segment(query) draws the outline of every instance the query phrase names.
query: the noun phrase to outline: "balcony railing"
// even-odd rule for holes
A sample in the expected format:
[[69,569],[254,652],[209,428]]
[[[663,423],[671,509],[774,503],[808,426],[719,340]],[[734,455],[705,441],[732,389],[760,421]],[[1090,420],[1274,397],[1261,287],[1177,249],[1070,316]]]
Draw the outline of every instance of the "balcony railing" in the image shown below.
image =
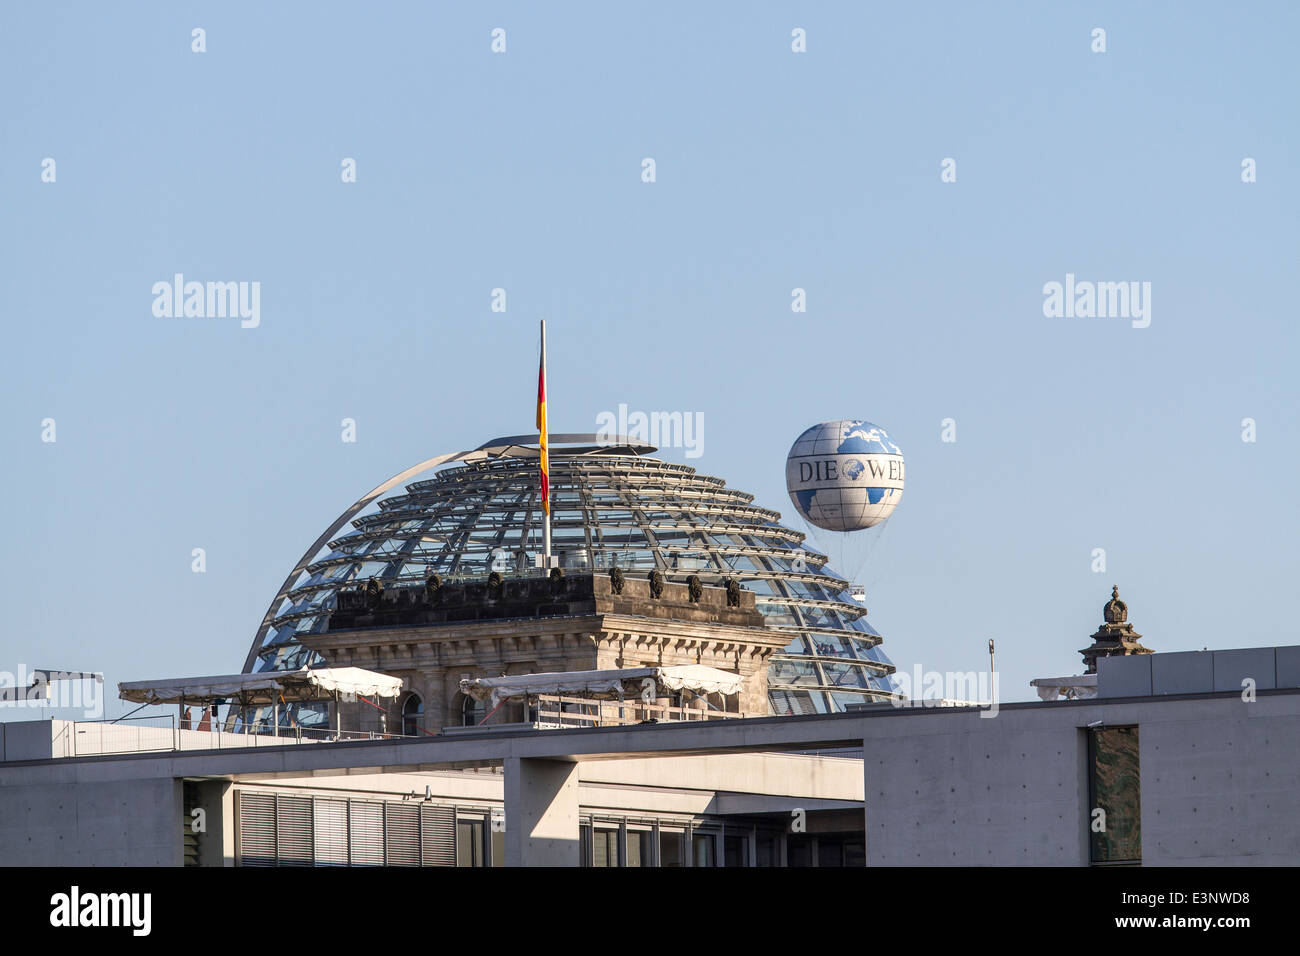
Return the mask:
[[232,748],[285,746],[298,744],[361,740],[410,739],[399,735],[370,732],[338,731],[328,728],[279,728],[279,734],[222,732],[219,722],[212,731],[178,728],[176,715],[136,718],[121,718],[117,720],[67,722],[53,740],[53,756],[74,757],[113,754],[227,749]]
[[723,719],[741,719],[760,715],[679,706],[648,704],[640,700],[608,701],[553,695],[539,695],[535,725],[545,729],[566,729],[632,725],[656,722],[699,722]]

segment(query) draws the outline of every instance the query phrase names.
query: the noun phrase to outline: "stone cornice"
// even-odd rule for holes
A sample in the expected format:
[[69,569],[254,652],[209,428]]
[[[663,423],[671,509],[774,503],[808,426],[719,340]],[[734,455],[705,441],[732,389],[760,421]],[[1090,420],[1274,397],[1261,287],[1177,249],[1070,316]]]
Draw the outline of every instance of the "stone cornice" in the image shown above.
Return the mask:
[[352,663],[356,665],[398,669],[464,665],[475,662],[520,660],[596,651],[602,646],[618,649],[620,657],[629,650],[636,656],[646,657],[654,647],[681,652],[688,648],[703,654],[726,655],[764,659],[786,647],[789,635],[767,628],[655,618],[624,614],[596,614],[512,620],[475,621],[393,628],[368,628],[299,636],[302,643],[335,664]]

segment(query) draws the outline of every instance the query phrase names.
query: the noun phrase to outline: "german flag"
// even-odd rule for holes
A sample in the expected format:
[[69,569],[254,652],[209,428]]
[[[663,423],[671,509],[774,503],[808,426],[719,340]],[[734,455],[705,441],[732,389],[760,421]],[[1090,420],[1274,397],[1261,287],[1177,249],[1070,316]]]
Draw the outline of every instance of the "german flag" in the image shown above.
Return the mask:
[[541,494],[544,513],[549,515],[549,475],[548,438],[545,387],[545,355],[543,351],[539,367],[536,424],[539,431],[539,439],[540,453],[539,462],[541,481]]

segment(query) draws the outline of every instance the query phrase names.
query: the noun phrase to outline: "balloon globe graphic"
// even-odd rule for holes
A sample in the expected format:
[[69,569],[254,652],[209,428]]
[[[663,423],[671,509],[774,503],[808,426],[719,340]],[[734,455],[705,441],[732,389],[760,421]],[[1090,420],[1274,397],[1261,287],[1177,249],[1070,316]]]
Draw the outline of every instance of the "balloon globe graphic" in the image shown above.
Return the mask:
[[883,428],[864,420],[842,420],[820,423],[805,430],[794,443],[787,457],[786,469],[787,491],[800,516],[812,526],[832,532],[854,532],[873,527],[887,520],[901,500],[904,484],[904,456]]

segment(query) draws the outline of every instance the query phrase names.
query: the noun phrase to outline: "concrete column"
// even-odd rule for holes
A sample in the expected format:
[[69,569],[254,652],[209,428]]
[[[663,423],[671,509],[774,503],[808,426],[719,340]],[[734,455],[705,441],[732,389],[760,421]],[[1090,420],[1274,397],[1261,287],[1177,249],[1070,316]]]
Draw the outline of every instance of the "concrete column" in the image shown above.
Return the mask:
[[[875,837],[872,826],[873,820],[872,808],[873,804],[871,771],[869,769],[872,757],[875,752],[874,742],[873,738],[863,738],[863,770],[864,776],[863,799],[863,825],[864,865],[871,865],[871,844]],[[782,844],[781,849],[783,859],[780,865],[785,867],[786,863],[784,858],[785,848]]]
[[578,783],[578,766],[577,762],[511,757],[504,761],[506,866],[580,866]]

